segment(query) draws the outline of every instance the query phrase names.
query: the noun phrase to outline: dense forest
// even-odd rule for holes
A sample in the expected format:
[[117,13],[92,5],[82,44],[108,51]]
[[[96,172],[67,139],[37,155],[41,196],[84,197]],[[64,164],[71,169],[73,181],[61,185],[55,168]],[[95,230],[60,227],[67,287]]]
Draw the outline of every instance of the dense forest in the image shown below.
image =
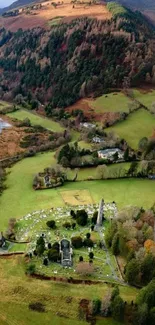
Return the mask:
[[135,86],[145,82],[155,83],[155,33],[152,27],[139,12],[134,12],[119,5],[111,2],[108,6],[113,16],[111,20],[101,21],[94,19],[85,18],[77,19],[68,24],[64,24],[54,27],[49,31],[38,28],[26,31],[18,30],[15,34],[3,29],[0,30],[0,67],[1,71],[0,80],[0,97],[6,100],[14,100],[19,103],[35,101],[36,99],[38,103],[46,104],[46,113],[51,116],[53,108],[59,108],[63,109],[77,100],[82,97],[92,95],[96,96],[108,91],[108,89],[122,87],[126,84],[129,86]]

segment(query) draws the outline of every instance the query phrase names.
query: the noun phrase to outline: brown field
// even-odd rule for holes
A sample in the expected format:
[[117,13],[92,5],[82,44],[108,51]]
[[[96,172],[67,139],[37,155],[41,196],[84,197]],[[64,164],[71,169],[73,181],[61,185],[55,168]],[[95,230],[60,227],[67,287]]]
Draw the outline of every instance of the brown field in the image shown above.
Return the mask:
[[84,205],[93,204],[93,201],[89,191],[87,190],[75,190],[71,191],[61,191],[60,193],[62,197],[65,204],[73,206],[74,205]]
[[89,6],[85,4],[81,5],[78,4],[73,6],[69,1],[63,1],[63,4],[58,4],[56,9],[51,5],[51,1],[44,3],[42,3],[43,7],[41,9],[37,9],[32,11],[28,14],[22,12],[19,16],[6,18],[0,17],[0,27],[4,27],[14,32],[21,28],[25,30],[31,28],[37,27],[39,26],[43,28],[50,28],[49,22],[53,19],[57,17],[64,17],[58,20],[58,23],[63,22],[68,22],[78,17],[83,17],[87,16],[103,20],[108,19],[112,16],[111,15],[106,8],[105,4],[96,4]]

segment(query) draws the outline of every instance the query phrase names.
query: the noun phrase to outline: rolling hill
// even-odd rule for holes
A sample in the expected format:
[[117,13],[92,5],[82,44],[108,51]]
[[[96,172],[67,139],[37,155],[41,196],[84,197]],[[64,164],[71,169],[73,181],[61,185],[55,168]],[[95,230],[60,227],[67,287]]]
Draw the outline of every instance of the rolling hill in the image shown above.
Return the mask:
[[9,6],[1,9],[0,10],[0,15],[7,11],[12,10],[10,9],[15,9],[15,8],[24,6],[37,1],[33,0],[18,0],[14,2]]

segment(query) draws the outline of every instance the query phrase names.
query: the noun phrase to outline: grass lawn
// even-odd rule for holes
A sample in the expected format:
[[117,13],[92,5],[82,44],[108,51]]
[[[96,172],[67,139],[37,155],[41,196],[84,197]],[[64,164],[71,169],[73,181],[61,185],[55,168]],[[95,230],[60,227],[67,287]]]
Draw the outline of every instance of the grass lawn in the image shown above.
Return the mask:
[[149,109],[151,106],[153,102],[154,104],[155,100],[155,89],[153,89],[149,91],[142,91],[135,89],[134,92],[135,98],[144,105],[148,107]]
[[137,149],[139,141],[142,137],[150,137],[152,134],[155,127],[155,117],[149,113],[149,112],[144,109],[141,109],[129,115],[127,119],[124,121],[120,122],[115,125],[105,129],[108,133],[112,131],[119,135],[120,137],[125,139],[132,148]]
[[7,227],[8,219],[11,217],[19,217],[33,211],[54,207],[64,206],[64,202],[60,193],[66,191],[85,190],[89,190],[93,201],[98,203],[102,196],[107,202],[116,201],[119,207],[130,205],[134,205],[143,206],[147,208],[151,206],[154,202],[155,182],[150,180],[132,179],[106,180],[102,181],[98,180],[94,181],[90,181],[67,183],[62,187],[55,189],[51,189],[38,191],[34,191],[32,187],[33,178],[35,174],[42,170],[46,167],[55,164],[54,153],[47,152],[49,153],[39,154],[35,157],[27,158],[15,164],[12,168],[8,169],[9,173],[6,182],[7,189],[5,190],[0,198],[0,211],[1,229],[3,230]]
[[6,106],[7,107],[11,106],[11,104],[7,102],[3,101],[0,101],[0,113],[2,109],[3,110]]
[[21,109],[17,111],[12,113],[6,114],[12,118],[15,118],[20,120],[24,120],[25,118],[29,118],[33,126],[34,125],[41,125],[43,127],[52,131],[59,132],[61,132],[63,129],[59,123],[54,121],[51,119],[44,117],[38,115],[31,112],[32,111],[26,111]]
[[106,95],[102,95],[102,96],[97,98],[95,101],[91,102],[91,106],[95,109],[96,113],[109,112],[128,112],[128,104],[130,101],[130,99],[125,96],[122,92],[118,92],[113,93],[110,93]]
[[[1,289],[0,304],[0,324],[5,325],[15,325],[19,324],[28,325],[36,325],[40,324],[43,325],[47,324],[58,325],[86,325],[86,322],[78,320],[78,311],[79,301],[82,299],[87,299],[89,300],[97,298],[103,299],[108,290],[112,290],[111,284],[107,285],[103,283],[96,285],[88,286],[80,285],[76,285],[39,280],[26,277],[24,272],[23,263],[23,258],[20,256],[8,259],[1,259],[0,266]],[[123,299],[130,302],[135,299],[138,292],[135,288],[120,286],[120,292]],[[29,310],[28,303],[36,302],[38,301],[44,304],[46,309],[46,313],[40,313]],[[120,325],[110,320],[102,319],[102,324],[100,319],[97,324],[110,325]],[[72,297],[71,303],[67,303],[66,297]]]

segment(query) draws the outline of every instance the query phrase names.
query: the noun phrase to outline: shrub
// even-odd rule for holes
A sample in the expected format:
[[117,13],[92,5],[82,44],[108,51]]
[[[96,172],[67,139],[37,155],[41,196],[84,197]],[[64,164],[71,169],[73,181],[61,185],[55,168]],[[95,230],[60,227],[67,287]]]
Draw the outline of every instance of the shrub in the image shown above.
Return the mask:
[[100,313],[101,307],[101,300],[100,299],[97,299],[93,300],[93,315],[98,315]]
[[90,235],[91,237],[90,233],[87,233],[86,236],[87,239],[90,239]]
[[83,243],[85,247],[91,247],[91,249],[94,245],[93,241],[90,239],[85,239]]
[[89,253],[89,258],[92,259],[94,258],[94,253],[92,252]]
[[78,210],[76,216],[76,218],[78,225],[85,226],[86,225],[88,220],[88,216],[87,212],[83,209],[84,210]]
[[46,258],[44,258],[43,263],[43,265],[47,266],[48,264],[48,259]]
[[56,227],[56,224],[54,220],[49,220],[51,221],[47,221],[46,225],[50,228],[53,229],[57,228]]
[[60,256],[59,257],[59,253],[58,250],[57,250],[53,248],[51,248],[48,252],[48,258],[50,261],[57,262],[58,261]]
[[72,244],[74,248],[81,248],[83,245],[83,241],[81,237],[80,236],[76,236],[71,238]]
[[35,273],[36,269],[36,265],[34,264],[28,264],[26,267],[26,274],[31,275],[33,275]]
[[69,229],[71,228],[71,224],[69,222],[65,222],[63,225],[64,228]]
[[76,226],[76,223],[74,221],[72,224],[72,229],[74,230]]
[[45,312],[45,307],[42,303],[38,302],[34,302],[36,303],[30,303],[29,305],[29,309],[33,310],[34,311],[41,312]]
[[60,246],[58,242],[55,242],[52,246],[52,248],[58,251],[59,251]]

